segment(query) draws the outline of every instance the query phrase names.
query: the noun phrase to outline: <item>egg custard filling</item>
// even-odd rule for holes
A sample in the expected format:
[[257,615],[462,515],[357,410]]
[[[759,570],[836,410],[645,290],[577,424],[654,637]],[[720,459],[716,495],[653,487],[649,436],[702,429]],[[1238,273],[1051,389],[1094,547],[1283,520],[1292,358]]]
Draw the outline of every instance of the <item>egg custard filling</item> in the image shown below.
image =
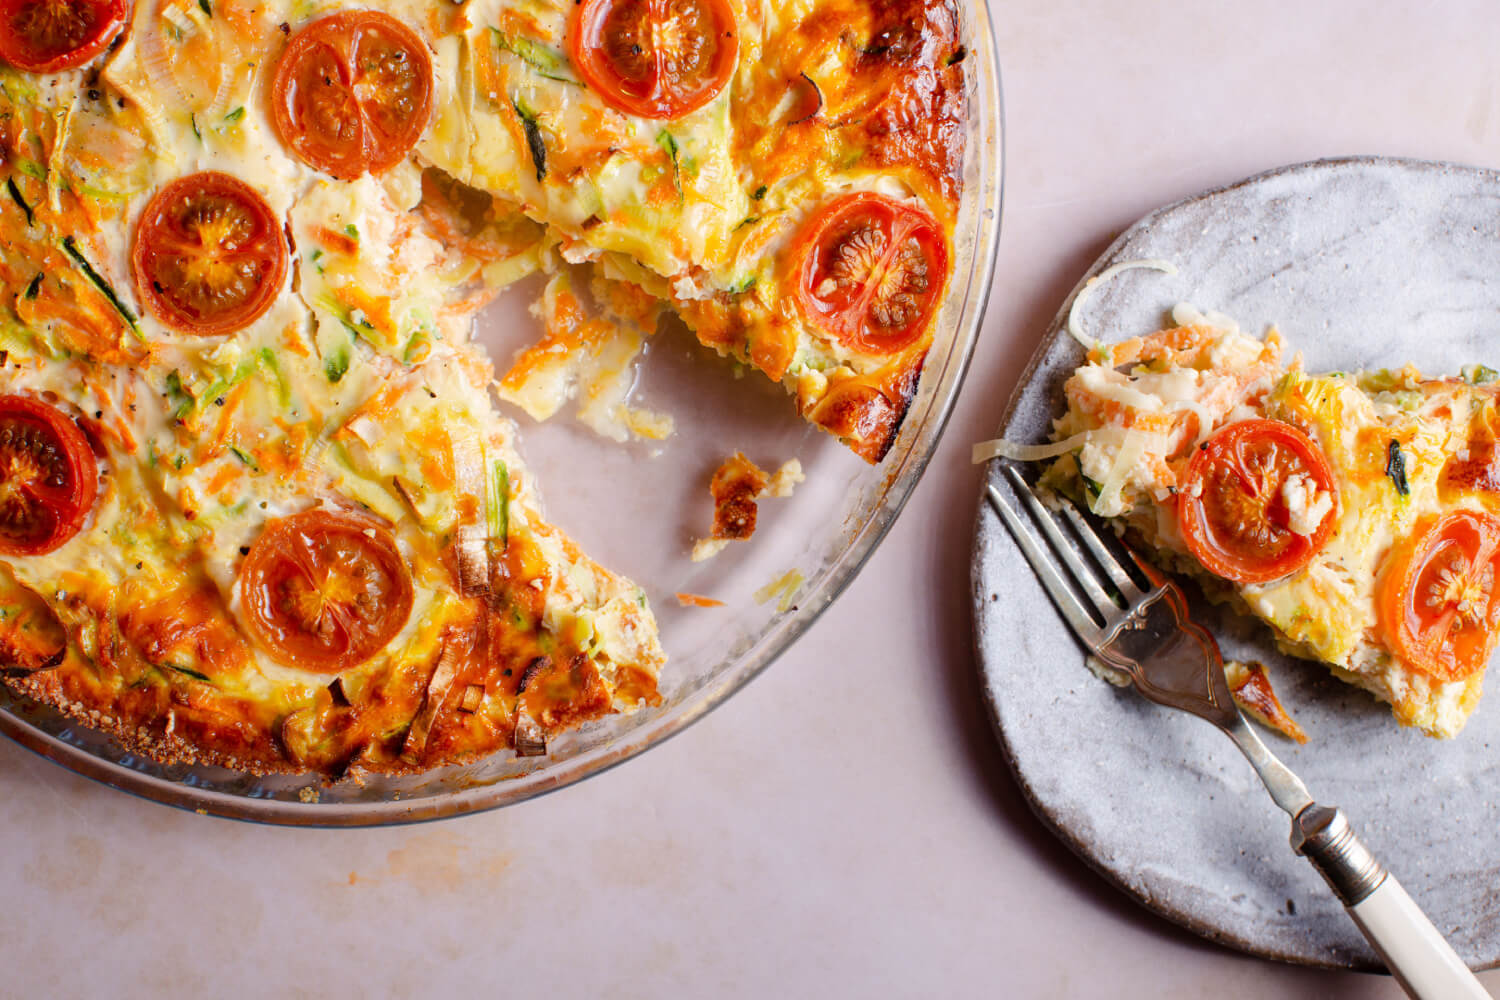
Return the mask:
[[[665,437],[672,419],[627,405],[632,360],[664,311],[676,313],[704,345],[785,386],[798,412],[873,463],[889,450],[914,392],[949,282],[964,149],[965,55],[953,0],[673,0],[396,0],[378,5],[280,0],[41,0],[0,22],[0,679],[14,692],[111,735],[127,750],[166,763],[208,763],[255,772],[416,772],[505,750],[542,755],[554,735],[603,716],[657,704],[664,653],[644,589],[590,559],[546,519],[500,400],[542,419],[575,392],[590,399],[579,418],[608,437]],[[519,278],[546,273],[543,339],[501,374],[471,339],[474,313]],[[587,316],[573,281],[582,276],[605,315]]]
[[1113,345],[1097,345],[1064,385],[1068,410],[1054,422],[1054,443],[1037,449],[998,443],[990,452],[1051,460],[1042,481],[1088,505],[1180,571],[1195,575],[1211,598],[1229,600],[1268,623],[1284,651],[1329,665],[1334,674],[1388,702],[1397,721],[1438,737],[1455,736],[1479,703],[1483,675],[1500,634],[1500,459],[1495,452],[1500,426],[1495,372],[1475,366],[1460,377],[1430,378],[1413,368],[1354,373],[1308,374],[1274,328],[1261,340],[1180,307],[1183,324]]

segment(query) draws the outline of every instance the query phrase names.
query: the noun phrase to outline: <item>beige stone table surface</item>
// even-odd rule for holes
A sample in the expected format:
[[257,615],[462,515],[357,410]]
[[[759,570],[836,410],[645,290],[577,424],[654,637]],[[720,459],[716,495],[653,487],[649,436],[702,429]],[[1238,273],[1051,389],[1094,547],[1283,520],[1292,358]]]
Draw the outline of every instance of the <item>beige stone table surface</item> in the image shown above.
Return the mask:
[[1423,4],[1380,2],[1145,3],[1138,0],[1002,0],[995,15],[1006,97],[1008,157],[1003,232],[991,304],[967,384],[941,448],[907,509],[857,582],[773,668],[691,730],[609,773],[520,806],[436,824],[379,830],[301,831],[257,827],[175,811],[90,783],[0,739],[0,996],[340,996],[633,996],[1316,997],[1398,997],[1389,978],[1282,967],[1207,944],[1145,912],[1083,867],[1033,819],[1004,766],[981,705],[970,643],[969,555],[978,473],[968,465],[969,444],[993,429],[1024,362],[1078,276],[1122,228],[1157,206],[1280,164],[1343,154],[1386,154],[1500,166],[1500,6],[1486,0]]

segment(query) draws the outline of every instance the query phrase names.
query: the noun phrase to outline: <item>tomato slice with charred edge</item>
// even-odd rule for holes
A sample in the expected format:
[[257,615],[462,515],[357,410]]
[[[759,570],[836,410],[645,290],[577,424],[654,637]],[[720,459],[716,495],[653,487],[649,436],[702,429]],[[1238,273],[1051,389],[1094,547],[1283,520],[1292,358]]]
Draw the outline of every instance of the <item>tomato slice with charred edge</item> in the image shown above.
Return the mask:
[[569,55],[580,76],[606,103],[620,111],[650,119],[676,119],[706,105],[726,86],[737,64],[738,32],[733,11],[725,0],[576,0],[568,34]]
[[16,69],[33,73],[54,73],[80,66],[104,51],[123,30],[130,5],[124,0],[0,0],[0,57]]
[[0,554],[15,556],[40,555],[57,549],[79,531],[97,496],[98,472],[95,456],[84,434],[75,421],[55,407],[27,396],[0,395]]
[[410,573],[388,530],[358,515],[315,509],[269,522],[241,564],[238,574],[240,596],[252,634],[275,659],[288,665],[321,672],[338,672],[360,664],[382,650],[406,623],[414,600]]
[[796,272],[793,295],[806,318],[854,349],[877,355],[898,352],[922,337],[937,306],[947,277],[947,247],[937,222],[925,211],[880,194],[865,192],[845,196],[830,204],[806,223],[795,240],[792,258]]
[[1391,551],[1381,578],[1378,599],[1379,617],[1393,652],[1413,668],[1441,682],[1459,681],[1485,668],[1500,636],[1500,589],[1496,588],[1497,569],[1500,565],[1500,519],[1484,512],[1457,510],[1426,521],[1411,537]]
[[433,94],[432,60],[424,41],[412,30],[386,13],[370,10],[341,12],[318,19],[300,30],[289,42],[278,63],[272,86],[272,120],[283,142],[300,160],[339,179],[352,180],[366,173],[381,173],[405,159],[420,139],[431,113]]
[[[1270,419],[1251,419],[1230,424],[1213,433],[1192,455],[1177,493],[1177,518],[1187,549],[1211,572],[1238,583],[1263,583],[1289,575],[1305,566],[1327,543],[1337,520],[1337,488],[1325,455],[1307,435],[1292,425]],[[1320,501],[1329,504],[1314,526],[1297,523],[1313,515]]]
[[1454,449],[1445,462],[1439,477],[1440,496],[1455,491],[1500,494],[1500,413],[1495,398],[1491,397],[1471,417],[1466,441],[1462,448]]
[[288,267],[288,249],[281,224],[261,196],[240,180],[220,172],[203,172],[180,178],[160,190],[147,205],[135,230],[132,263],[138,294],[153,314],[166,325],[187,333],[205,335],[229,334],[248,325],[267,311],[281,289]]

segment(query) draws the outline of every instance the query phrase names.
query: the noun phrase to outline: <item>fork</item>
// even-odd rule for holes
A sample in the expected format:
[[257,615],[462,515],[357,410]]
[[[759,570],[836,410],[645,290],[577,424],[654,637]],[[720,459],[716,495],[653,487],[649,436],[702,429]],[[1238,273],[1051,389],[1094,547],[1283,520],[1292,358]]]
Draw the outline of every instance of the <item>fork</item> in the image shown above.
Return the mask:
[[[1055,605],[1090,655],[1124,675],[1147,700],[1194,714],[1218,726],[1248,759],[1278,807],[1291,816],[1291,847],[1312,863],[1409,996],[1425,1000],[1490,997],[1419,907],[1358,838],[1340,809],[1316,803],[1302,781],[1267,749],[1233,701],[1215,638],[1190,618],[1184,592],[1120,541],[1108,542],[1066,497],[1048,494],[1081,545],[1081,551],[1013,464],[998,462],[1012,496],[990,483],[987,496]],[[1115,544],[1128,556],[1130,568],[1114,555]]]

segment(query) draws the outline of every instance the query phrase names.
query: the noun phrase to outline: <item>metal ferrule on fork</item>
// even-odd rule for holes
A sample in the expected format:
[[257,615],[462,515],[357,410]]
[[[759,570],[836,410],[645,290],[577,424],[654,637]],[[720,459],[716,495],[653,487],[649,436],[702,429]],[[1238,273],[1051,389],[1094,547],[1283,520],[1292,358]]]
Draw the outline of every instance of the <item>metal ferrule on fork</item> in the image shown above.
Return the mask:
[[1345,906],[1352,906],[1364,900],[1387,879],[1387,871],[1356,835],[1340,809],[1313,804],[1306,807],[1294,817],[1291,843],[1297,853],[1306,856]]

